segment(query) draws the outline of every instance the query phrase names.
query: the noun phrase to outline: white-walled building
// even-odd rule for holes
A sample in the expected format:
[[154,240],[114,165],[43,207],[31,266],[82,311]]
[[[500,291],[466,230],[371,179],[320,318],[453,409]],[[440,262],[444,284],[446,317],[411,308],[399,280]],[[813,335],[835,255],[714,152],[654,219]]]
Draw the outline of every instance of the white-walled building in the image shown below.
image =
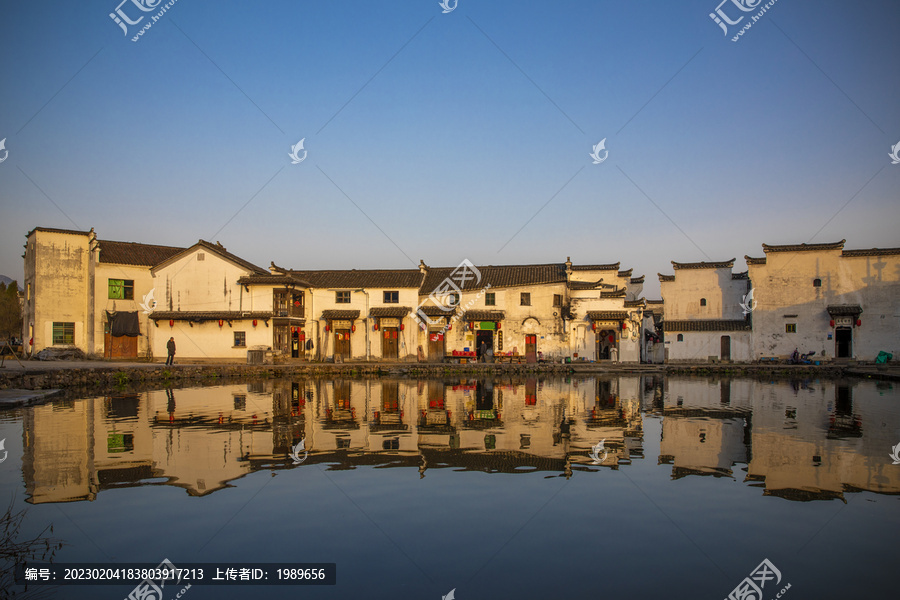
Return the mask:
[[93,231],[80,231],[37,227],[27,234],[24,258],[23,338],[28,352],[35,353],[47,348],[78,349],[90,356],[113,358],[133,358],[147,356],[150,348],[148,332],[149,320],[141,305],[153,288],[153,279],[149,267],[183,250],[175,247],[146,244],[100,240]]
[[228,252],[223,245],[201,241],[158,264],[151,270],[159,305],[150,315],[155,327],[151,330],[151,348],[154,359],[161,360],[167,356],[167,342],[173,337],[176,345],[176,361],[182,358],[196,360],[248,360],[248,350],[272,351],[290,351],[291,333],[302,329],[304,322],[304,304],[306,283],[291,275],[275,275]]
[[801,353],[816,351],[814,357],[825,360],[842,359],[874,360],[880,351],[892,353],[895,359],[900,357],[900,248],[844,250],[845,239],[835,243],[780,245],[763,244],[764,258],[746,257],[753,289],[753,358],[790,355],[796,348]]
[[659,274],[662,299],[665,306],[664,328],[668,362],[695,362],[713,359],[724,361],[749,361],[751,354],[751,322],[740,306],[751,287],[747,273],[732,273],[735,258],[728,261],[711,262],[679,263],[672,260],[675,275]]

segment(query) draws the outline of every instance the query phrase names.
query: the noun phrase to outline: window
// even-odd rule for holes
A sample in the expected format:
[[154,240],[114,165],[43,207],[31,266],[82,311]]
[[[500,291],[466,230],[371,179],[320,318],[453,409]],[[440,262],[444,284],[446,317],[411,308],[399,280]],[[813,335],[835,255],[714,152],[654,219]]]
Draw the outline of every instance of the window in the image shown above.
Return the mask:
[[204,261],[205,259],[205,253],[201,252],[198,252],[197,255],[197,261]]
[[486,293],[485,296],[485,305],[488,306],[495,306],[496,302],[495,293]]
[[350,303],[350,297],[351,291],[336,291],[336,303]]
[[399,291],[383,291],[383,302],[387,304],[388,303],[399,303]]
[[705,298],[701,298],[700,301],[700,306],[707,306],[707,302]]
[[683,334],[678,334],[677,337],[677,341],[680,342],[684,341],[684,337]]
[[460,301],[460,296],[458,292],[453,292],[448,295],[448,303],[449,301],[448,307],[455,307],[459,305]]
[[554,294],[553,299],[553,306],[556,307],[561,307],[562,305],[562,295],[560,294]]
[[520,296],[520,305],[525,306],[530,306],[531,302],[530,293],[527,293],[523,292]]
[[234,347],[246,347],[246,332],[240,331],[234,331]]
[[817,288],[822,286],[822,282],[821,279],[817,278],[813,280],[813,287],[817,287]]
[[796,324],[792,323],[787,323],[789,324],[785,324],[785,332],[788,333],[796,333]]
[[74,322],[53,322],[53,345],[74,345]]
[[133,300],[134,296],[134,280],[108,279],[108,299],[122,299]]

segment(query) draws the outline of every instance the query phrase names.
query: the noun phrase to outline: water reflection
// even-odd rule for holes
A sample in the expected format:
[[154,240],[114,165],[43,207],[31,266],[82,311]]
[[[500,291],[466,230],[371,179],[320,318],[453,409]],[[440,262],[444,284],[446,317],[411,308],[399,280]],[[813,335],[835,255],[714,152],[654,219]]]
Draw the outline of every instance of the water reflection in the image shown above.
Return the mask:
[[[643,376],[603,378],[542,378],[537,376],[516,378],[333,380],[268,381],[212,387],[170,389],[57,402],[24,410],[23,473],[30,503],[93,500],[100,491],[124,486],[157,485],[179,486],[194,496],[208,495],[254,470],[300,468],[354,469],[362,465],[415,468],[420,479],[434,469],[514,473],[544,472],[544,476],[566,476],[606,468],[621,469],[644,457],[644,418],[663,420],[657,464],[670,465],[672,479],[703,476],[737,479],[770,495],[793,500],[842,498],[847,491],[866,490],[881,493],[900,493],[900,469],[892,468],[888,454],[895,441],[889,437],[900,428],[897,393],[890,383],[827,381],[770,382],[747,379],[716,380]],[[287,453],[303,439],[310,456],[302,465],[294,465]],[[603,440],[606,453],[599,464],[590,455],[591,447]]]

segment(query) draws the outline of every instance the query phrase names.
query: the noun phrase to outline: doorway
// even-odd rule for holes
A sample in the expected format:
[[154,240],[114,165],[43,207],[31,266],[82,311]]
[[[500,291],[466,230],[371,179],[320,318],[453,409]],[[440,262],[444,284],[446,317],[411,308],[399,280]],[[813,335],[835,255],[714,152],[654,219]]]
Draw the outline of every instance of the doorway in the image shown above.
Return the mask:
[[304,348],[305,334],[301,332],[300,327],[291,327],[291,335],[290,354],[292,358],[301,358],[305,355]]
[[731,341],[730,336],[721,336],[720,360],[725,361],[731,361]]
[[334,353],[335,357],[339,356],[343,359],[349,359],[351,355],[350,354],[351,349],[350,344],[350,337],[351,329],[336,329],[334,335]]
[[537,336],[533,334],[529,334],[525,336],[525,351],[526,363],[537,363]]
[[481,330],[476,332],[476,354],[478,362],[490,362],[493,354],[493,331],[489,330],[485,331]]
[[432,362],[439,362],[443,361],[445,354],[445,335],[442,330],[434,330],[428,332],[428,359]]
[[399,355],[399,329],[395,327],[385,327],[383,330],[382,354],[384,359],[398,359]]
[[838,358],[852,358],[852,329],[849,327],[838,327],[835,331],[835,356]]
[[597,341],[596,360],[617,360],[618,351],[617,344],[617,334],[615,329],[605,329],[597,332]]

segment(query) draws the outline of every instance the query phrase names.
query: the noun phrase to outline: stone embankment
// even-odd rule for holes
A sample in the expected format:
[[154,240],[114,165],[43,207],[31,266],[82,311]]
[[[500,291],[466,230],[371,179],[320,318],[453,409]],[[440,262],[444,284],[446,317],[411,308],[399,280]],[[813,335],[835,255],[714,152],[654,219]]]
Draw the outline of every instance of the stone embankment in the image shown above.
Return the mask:
[[900,380],[900,366],[883,366],[712,364],[643,365],[582,363],[560,364],[487,364],[359,363],[310,363],[287,365],[183,365],[135,364],[119,365],[97,361],[96,365],[82,362],[70,367],[57,361],[51,364],[29,363],[25,369],[3,369],[0,373],[0,389],[38,390],[55,388],[82,393],[128,389],[133,391],[170,386],[214,385],[237,381],[277,378],[320,378],[347,377],[353,378],[408,377],[434,378],[469,376],[584,375],[635,375],[648,374],[712,377],[759,377],[798,378],[823,377],[827,378],[856,377]]

